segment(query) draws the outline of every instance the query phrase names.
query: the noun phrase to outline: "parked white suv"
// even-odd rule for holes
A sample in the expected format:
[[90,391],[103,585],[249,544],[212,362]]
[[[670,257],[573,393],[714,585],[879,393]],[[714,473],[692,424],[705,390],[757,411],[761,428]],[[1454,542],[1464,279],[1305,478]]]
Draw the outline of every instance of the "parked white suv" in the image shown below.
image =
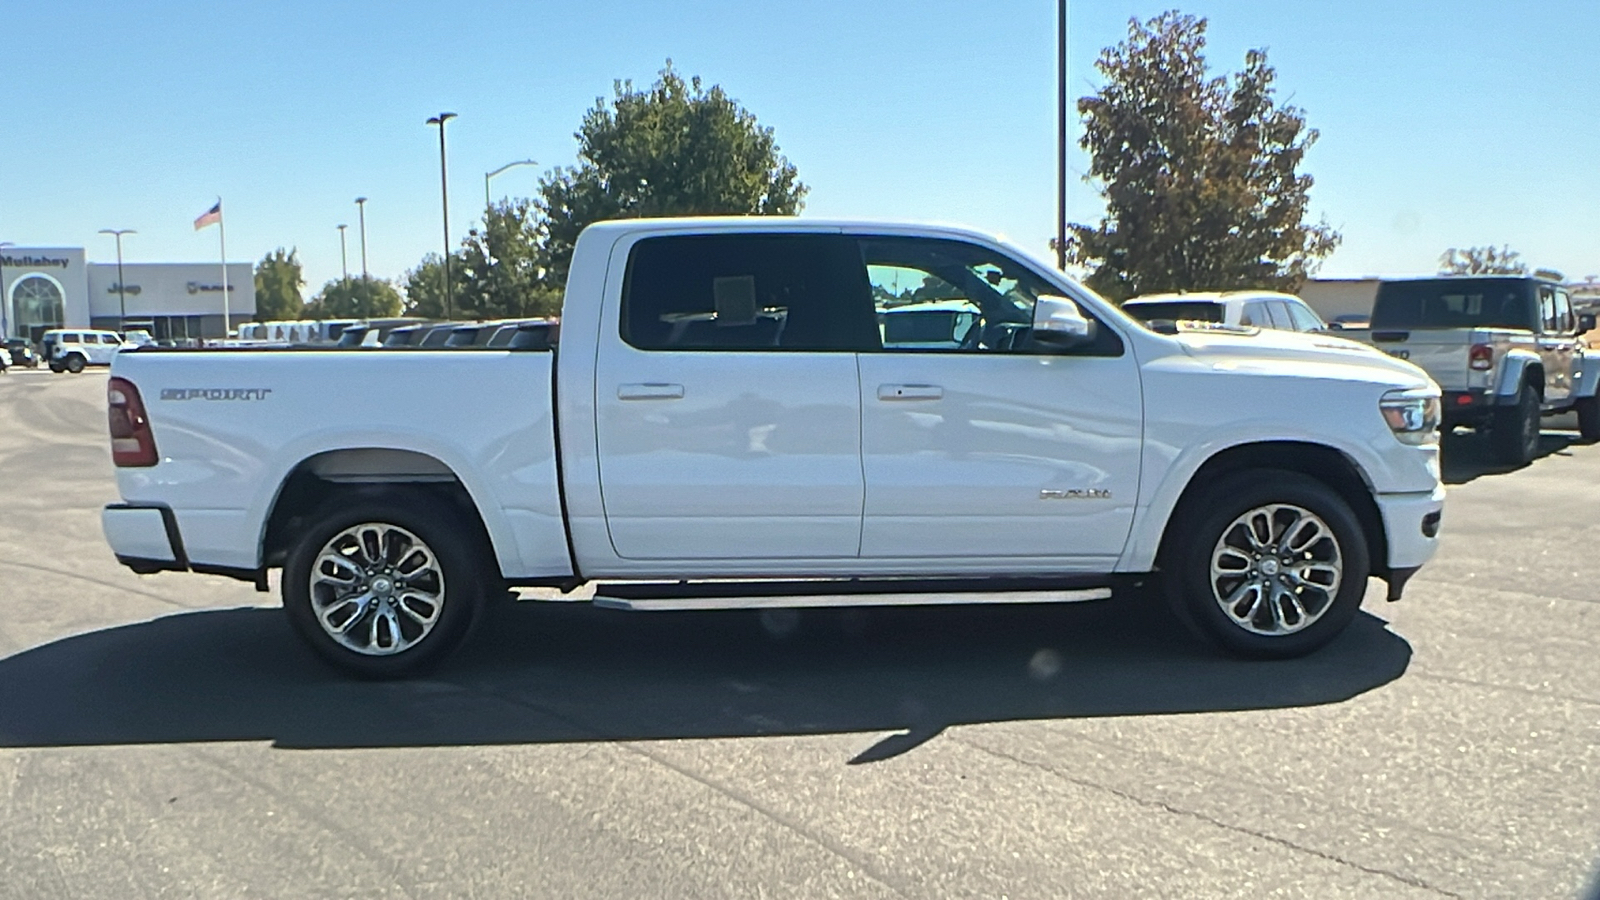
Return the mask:
[[88,366],[110,366],[113,356],[125,346],[122,337],[110,331],[67,329],[58,329],[45,332],[40,340],[50,371],[80,373]]
[[1250,327],[1303,332],[1319,332],[1327,330],[1327,324],[1301,299],[1289,294],[1266,291],[1233,291],[1229,292],[1184,293],[1148,295],[1127,300],[1122,307],[1125,313],[1147,323],[1186,321],[1199,321],[1239,327]]

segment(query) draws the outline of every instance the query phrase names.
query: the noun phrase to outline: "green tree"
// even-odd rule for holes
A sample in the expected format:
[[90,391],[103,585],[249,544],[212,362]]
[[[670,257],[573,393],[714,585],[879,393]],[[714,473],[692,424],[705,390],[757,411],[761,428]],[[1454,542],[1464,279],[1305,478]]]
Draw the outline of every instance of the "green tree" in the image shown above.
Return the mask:
[[555,290],[563,287],[576,237],[586,225],[605,219],[698,214],[791,215],[801,210],[807,187],[798,181],[797,171],[779,151],[772,132],[716,85],[704,89],[700,78],[685,79],[672,69],[670,59],[649,90],[636,90],[631,81],[617,81],[611,102],[599,97],[577,131],[579,165],[556,170],[540,182],[537,199],[546,284]]
[[330,280],[305,308],[304,319],[353,318],[361,319],[394,317],[400,314],[402,301],[399,291],[389,281],[368,277],[356,277]]
[[[483,227],[472,230],[463,242],[459,256],[461,272],[460,285],[453,298],[460,317],[487,319],[534,317],[559,314],[561,300],[560,290],[546,285],[536,212],[530,200],[518,199],[495,205],[486,210]],[[438,284],[438,273],[433,273],[434,281]]]
[[1441,255],[1439,262],[1439,273],[1446,275],[1527,275],[1529,270],[1519,253],[1506,246],[1498,247],[1491,246],[1471,247],[1463,249],[1451,248]]
[[1229,78],[1210,76],[1204,54],[1207,20],[1170,11],[1147,21],[1130,20],[1128,39],[1103,51],[1096,64],[1106,83],[1098,92],[1077,102],[1086,128],[1080,143],[1091,155],[1090,179],[1099,180],[1107,212],[1097,226],[1071,225],[1067,250],[1071,262],[1092,269],[1088,284],[1114,299],[1161,291],[1254,288],[1296,289],[1339,244],[1342,237],[1326,224],[1306,224],[1312,177],[1299,171],[1307,150],[1317,141],[1318,132],[1306,127],[1303,110],[1275,102],[1275,73],[1262,49],[1247,52],[1244,70]]
[[254,274],[256,322],[299,319],[305,303],[302,290],[305,285],[302,266],[297,256],[297,249],[285,250],[281,247],[266,255],[257,265]]
[[[406,315],[443,320],[445,311],[442,270],[444,258],[436,253],[430,253],[423,258],[417,267],[407,272],[404,277],[404,288],[405,298],[403,308]],[[452,312],[456,318],[471,318],[461,308],[461,299],[465,294],[467,266],[462,254],[458,251],[451,256]]]

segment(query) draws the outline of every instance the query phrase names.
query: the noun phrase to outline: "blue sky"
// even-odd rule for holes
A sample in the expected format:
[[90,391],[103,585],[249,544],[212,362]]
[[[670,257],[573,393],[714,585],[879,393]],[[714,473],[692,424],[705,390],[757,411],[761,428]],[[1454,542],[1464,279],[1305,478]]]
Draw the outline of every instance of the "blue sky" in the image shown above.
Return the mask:
[[[482,210],[484,171],[530,156],[542,164],[496,177],[495,194],[530,195],[545,168],[574,162],[574,133],[584,112],[621,77],[648,84],[669,56],[679,70],[719,84],[776,131],[778,143],[811,188],[806,215],[950,220],[1001,233],[1042,256],[1054,228],[1054,5],[1051,0],[959,2],[940,0],[598,2],[90,2],[4,3],[0,49],[0,239],[26,245],[87,246],[91,259],[113,259],[113,243],[98,228],[137,228],[124,242],[128,260],[201,261],[216,258],[216,230],[195,234],[190,223],[221,194],[226,201],[230,258],[255,260],[278,245],[298,247],[312,291],[339,272],[338,223],[351,225],[351,268],[359,270],[354,197],[366,195],[370,270],[394,278],[441,244],[436,133],[423,120],[442,109],[460,114],[449,128],[452,239],[459,240]],[[1317,180],[1312,207],[1346,236],[1323,275],[1427,273],[1445,247],[1502,242],[1575,278],[1600,272],[1600,3],[1556,0],[1527,4],[1406,0],[1208,0],[1178,7],[1209,18],[1212,67],[1237,69],[1247,48],[1267,47],[1282,90],[1323,134],[1305,167]],[[1070,19],[1073,96],[1092,91],[1096,54],[1125,35],[1129,17],[1150,17],[1173,4],[1074,0]],[[1094,187],[1074,181],[1069,206],[1075,221],[1098,217]]]

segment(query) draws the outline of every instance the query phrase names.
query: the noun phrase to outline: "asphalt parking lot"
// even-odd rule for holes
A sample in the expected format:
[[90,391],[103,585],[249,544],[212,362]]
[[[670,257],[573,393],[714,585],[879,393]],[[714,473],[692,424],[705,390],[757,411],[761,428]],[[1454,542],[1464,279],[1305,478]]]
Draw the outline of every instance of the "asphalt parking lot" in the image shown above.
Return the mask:
[[116,498],[103,425],[104,375],[14,371],[0,384],[0,898],[253,897],[1477,897],[1578,897],[1600,857],[1600,565],[1600,449],[1551,430],[1534,465],[1512,473],[1490,469],[1475,439],[1447,443],[1446,544],[1396,605],[1371,588],[1363,617],[1334,645],[1303,661],[1249,664],[1212,655],[1144,604],[806,613],[795,622],[747,613],[617,613],[569,604],[506,604],[450,663],[425,681],[356,684],[325,669],[296,643],[272,598],[236,581],[191,575],[136,576],[115,564],[99,533],[98,508]]

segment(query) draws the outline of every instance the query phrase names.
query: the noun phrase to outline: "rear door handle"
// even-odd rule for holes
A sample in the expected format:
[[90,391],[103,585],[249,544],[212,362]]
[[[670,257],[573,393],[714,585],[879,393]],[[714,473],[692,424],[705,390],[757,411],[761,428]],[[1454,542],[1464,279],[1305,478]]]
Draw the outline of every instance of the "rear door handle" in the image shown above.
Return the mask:
[[657,383],[637,383],[620,385],[617,392],[618,400],[682,399],[685,394],[684,386],[680,384]]
[[885,401],[903,401],[934,400],[943,399],[943,388],[937,385],[915,384],[883,384],[878,389],[878,399]]

